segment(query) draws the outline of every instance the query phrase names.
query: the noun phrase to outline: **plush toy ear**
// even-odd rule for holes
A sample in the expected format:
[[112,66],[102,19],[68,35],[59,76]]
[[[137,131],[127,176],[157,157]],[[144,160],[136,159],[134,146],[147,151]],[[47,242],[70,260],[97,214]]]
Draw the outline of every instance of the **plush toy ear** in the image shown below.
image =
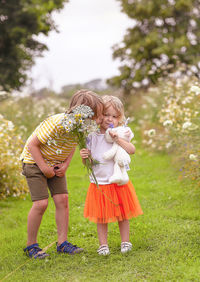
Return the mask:
[[131,133],[129,128],[128,127],[120,126],[116,128],[114,130],[116,129],[116,131],[119,137],[129,142],[130,142],[133,137]]
[[108,128],[105,133],[105,138],[108,143],[113,143],[114,142],[112,138],[109,133],[109,132],[111,129],[112,128]]

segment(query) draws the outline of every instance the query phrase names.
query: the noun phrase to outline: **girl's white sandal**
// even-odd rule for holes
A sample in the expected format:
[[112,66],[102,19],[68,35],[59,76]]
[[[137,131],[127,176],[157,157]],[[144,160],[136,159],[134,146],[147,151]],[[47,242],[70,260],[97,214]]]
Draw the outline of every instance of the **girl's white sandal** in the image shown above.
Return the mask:
[[100,255],[104,255],[105,256],[110,254],[110,252],[108,246],[109,245],[102,245],[98,248],[97,253]]
[[132,244],[129,242],[122,242],[121,245],[121,253],[125,253],[131,251],[132,247]]

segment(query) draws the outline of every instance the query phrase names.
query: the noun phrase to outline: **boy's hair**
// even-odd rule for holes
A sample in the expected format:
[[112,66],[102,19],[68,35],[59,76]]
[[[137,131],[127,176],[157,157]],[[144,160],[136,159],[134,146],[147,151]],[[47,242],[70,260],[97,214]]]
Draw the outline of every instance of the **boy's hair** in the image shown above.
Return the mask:
[[94,117],[97,117],[99,112],[99,111],[103,111],[104,107],[103,99],[94,92],[86,89],[82,89],[78,91],[72,96],[72,98],[69,107],[69,109],[65,112],[70,113],[71,113],[74,108],[80,105],[84,105],[88,106],[92,109],[94,113]]
[[102,98],[104,103],[104,109],[106,109],[112,105],[113,107],[117,112],[119,116],[119,125],[121,125],[125,123],[124,107],[123,104],[119,98],[115,96],[108,95],[104,95]]

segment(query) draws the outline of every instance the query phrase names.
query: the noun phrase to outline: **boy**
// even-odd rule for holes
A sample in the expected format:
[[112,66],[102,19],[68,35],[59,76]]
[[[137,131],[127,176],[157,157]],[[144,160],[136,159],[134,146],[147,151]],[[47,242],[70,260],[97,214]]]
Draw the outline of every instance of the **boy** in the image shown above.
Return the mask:
[[[43,215],[48,205],[48,186],[54,201],[56,209],[56,219],[58,240],[57,247],[57,252],[62,253],[74,254],[82,252],[84,250],[76,246],[67,241],[68,223],[69,212],[68,205],[68,194],[65,174],[75,151],[76,143],[75,138],[69,135],[70,134],[59,135],[60,129],[59,125],[65,114],[61,113],[50,117],[45,120],[39,125],[28,139],[20,158],[23,163],[23,173],[26,177],[30,192],[33,204],[28,215],[28,222],[27,227],[28,235],[27,246],[24,250],[29,257],[40,258],[44,258],[49,255],[42,251],[37,242],[37,236]],[[103,103],[100,97],[94,92],[87,90],[80,90],[72,96],[68,112],[69,113],[77,106],[82,104],[90,107],[94,113],[94,118],[98,124],[100,122],[103,110]]]

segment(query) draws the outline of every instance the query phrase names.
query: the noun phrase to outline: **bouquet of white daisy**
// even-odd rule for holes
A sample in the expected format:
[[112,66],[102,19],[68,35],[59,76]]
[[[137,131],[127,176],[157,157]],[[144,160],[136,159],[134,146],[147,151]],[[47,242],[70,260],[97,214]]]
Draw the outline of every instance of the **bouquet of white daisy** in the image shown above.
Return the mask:
[[[66,133],[70,133],[75,136],[76,139],[80,149],[87,148],[86,141],[89,134],[98,130],[98,127],[96,123],[92,118],[94,114],[92,110],[89,106],[83,105],[81,105],[76,107],[76,108],[71,111],[73,112],[69,114],[65,114],[63,119],[61,123],[61,127],[63,128]],[[91,174],[98,188],[98,183],[92,168],[92,164],[93,165],[98,162],[94,160],[90,157],[85,161],[85,165],[89,174]]]

